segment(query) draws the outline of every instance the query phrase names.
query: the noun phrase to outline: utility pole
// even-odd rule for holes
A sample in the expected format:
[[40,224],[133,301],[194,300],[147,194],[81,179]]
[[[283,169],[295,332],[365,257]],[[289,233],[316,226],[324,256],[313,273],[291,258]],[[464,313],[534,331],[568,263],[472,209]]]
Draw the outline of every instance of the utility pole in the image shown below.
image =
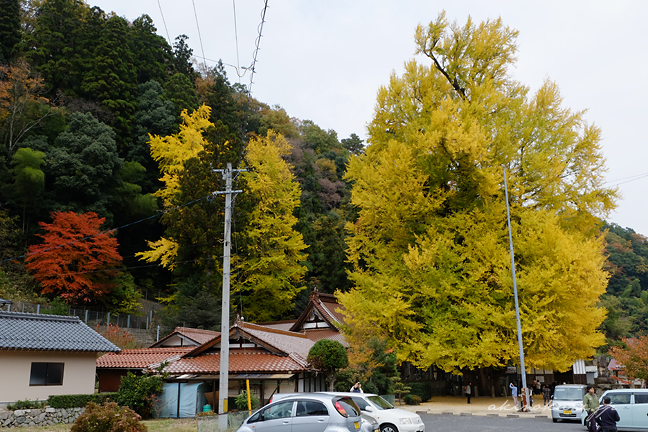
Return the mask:
[[212,170],[215,172],[221,172],[226,183],[226,190],[215,192],[215,194],[225,194],[225,217],[224,240],[223,267],[222,300],[221,339],[220,360],[218,414],[223,414],[227,412],[228,383],[229,363],[229,329],[230,307],[230,260],[231,226],[232,194],[242,193],[242,190],[232,191],[232,172],[248,171],[244,169],[232,169],[232,163],[227,163],[227,169],[222,169]]
[[514,291],[514,297],[517,326],[517,331],[519,351],[522,383],[522,389],[525,399],[527,405],[522,408],[526,411],[528,410],[529,398],[528,390],[526,380],[526,374],[521,325],[519,310],[518,295],[517,291],[516,274],[514,256],[514,252],[512,239],[511,228],[508,193],[507,186],[507,179],[506,168],[503,166],[505,192],[507,215],[510,250],[512,269],[512,275]]

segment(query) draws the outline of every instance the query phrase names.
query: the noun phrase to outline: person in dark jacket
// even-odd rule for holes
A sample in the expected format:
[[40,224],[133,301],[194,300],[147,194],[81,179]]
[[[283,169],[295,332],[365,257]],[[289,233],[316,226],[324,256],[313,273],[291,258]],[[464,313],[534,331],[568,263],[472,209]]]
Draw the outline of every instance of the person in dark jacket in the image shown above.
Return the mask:
[[614,407],[610,406],[610,397],[607,396],[603,398],[603,404],[599,407],[594,416],[595,420],[601,427],[601,432],[617,432],[616,422],[620,421],[620,417],[618,413]]

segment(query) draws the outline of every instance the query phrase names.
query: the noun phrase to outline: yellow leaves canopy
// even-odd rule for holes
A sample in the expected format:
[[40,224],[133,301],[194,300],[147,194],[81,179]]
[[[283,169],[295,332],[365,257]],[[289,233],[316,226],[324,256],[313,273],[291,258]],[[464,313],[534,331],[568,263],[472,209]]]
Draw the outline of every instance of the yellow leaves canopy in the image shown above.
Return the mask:
[[357,287],[348,293],[338,293],[354,331],[388,335],[400,358],[425,368],[434,364],[448,371],[514,364],[518,358],[502,167],[508,171],[523,336],[528,366],[564,370],[577,359],[588,357],[604,338],[596,329],[606,314],[595,306],[607,283],[601,241],[596,237],[599,220],[613,207],[617,191],[603,188],[604,161],[600,149],[600,130],[583,121],[583,113],[564,109],[557,85],[548,81],[530,98],[528,89],[510,78],[507,71],[515,58],[517,32],[502,25],[501,20],[448,26],[443,13],[436,21],[416,32],[417,51],[430,58],[430,66],[407,62],[403,76],[392,75],[389,85],[380,89],[374,119],[369,127],[370,140],[365,154],[351,159],[346,178],[353,182],[352,202],[359,210],[358,222],[349,225],[348,255],[355,268],[350,276]]

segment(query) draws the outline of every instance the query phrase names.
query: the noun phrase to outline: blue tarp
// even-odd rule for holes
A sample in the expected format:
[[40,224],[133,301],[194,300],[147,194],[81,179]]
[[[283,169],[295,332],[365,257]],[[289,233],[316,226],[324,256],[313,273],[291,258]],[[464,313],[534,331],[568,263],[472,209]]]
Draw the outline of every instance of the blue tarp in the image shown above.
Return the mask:
[[[160,411],[160,417],[167,418],[178,418],[195,417],[197,413],[197,408],[198,388],[202,383],[165,383],[163,387],[163,392],[159,402]],[[178,398],[181,400],[178,408]],[[178,414],[179,407],[179,416]]]

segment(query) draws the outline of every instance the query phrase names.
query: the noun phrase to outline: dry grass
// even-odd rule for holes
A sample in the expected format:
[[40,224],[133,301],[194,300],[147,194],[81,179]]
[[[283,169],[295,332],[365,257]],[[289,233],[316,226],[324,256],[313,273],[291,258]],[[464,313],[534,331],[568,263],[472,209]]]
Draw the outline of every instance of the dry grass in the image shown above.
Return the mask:
[[193,418],[188,418],[184,419],[159,419],[143,421],[143,422],[147,427],[149,432],[198,432],[198,428],[196,420]]

